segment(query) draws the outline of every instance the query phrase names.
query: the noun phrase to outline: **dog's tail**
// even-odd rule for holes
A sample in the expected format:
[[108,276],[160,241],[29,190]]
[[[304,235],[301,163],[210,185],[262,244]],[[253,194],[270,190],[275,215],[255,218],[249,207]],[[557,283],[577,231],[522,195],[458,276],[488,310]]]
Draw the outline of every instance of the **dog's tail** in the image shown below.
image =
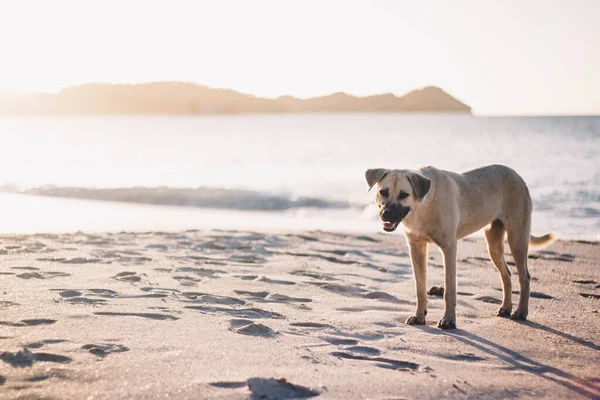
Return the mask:
[[539,236],[530,235],[529,243],[531,247],[536,248],[543,247],[548,245],[553,242],[556,238],[554,233],[546,233],[545,235]]

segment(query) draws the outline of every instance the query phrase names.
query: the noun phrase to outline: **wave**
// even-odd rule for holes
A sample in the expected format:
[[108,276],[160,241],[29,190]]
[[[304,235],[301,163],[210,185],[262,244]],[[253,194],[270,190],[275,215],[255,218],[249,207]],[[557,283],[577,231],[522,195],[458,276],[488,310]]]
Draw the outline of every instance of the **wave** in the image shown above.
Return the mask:
[[146,187],[112,188],[95,188],[44,186],[25,189],[21,189],[14,185],[0,185],[0,192],[16,193],[40,196],[90,200],[177,206],[228,209],[253,211],[282,211],[299,208],[340,209],[351,208],[351,203],[311,197],[294,197],[290,195],[278,195],[248,190],[208,188],[204,187],[194,188]]

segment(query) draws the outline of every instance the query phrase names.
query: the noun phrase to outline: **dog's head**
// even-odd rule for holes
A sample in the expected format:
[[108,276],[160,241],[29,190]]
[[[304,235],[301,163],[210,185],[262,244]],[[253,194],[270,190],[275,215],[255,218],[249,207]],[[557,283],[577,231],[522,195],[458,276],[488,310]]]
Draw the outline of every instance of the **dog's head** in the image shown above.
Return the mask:
[[376,184],[377,188],[376,202],[379,208],[379,217],[383,224],[383,229],[387,232],[393,232],[407,215],[412,210],[418,206],[431,187],[431,180],[420,174],[414,171],[406,170],[370,169],[366,171],[365,175],[370,191]]

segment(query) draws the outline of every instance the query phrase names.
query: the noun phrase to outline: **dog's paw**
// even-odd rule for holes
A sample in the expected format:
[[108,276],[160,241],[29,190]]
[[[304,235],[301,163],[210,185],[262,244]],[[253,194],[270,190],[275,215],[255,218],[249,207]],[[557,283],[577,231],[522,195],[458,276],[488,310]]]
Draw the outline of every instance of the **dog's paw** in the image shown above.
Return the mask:
[[404,322],[408,325],[425,325],[425,316],[411,316]]
[[510,317],[512,320],[523,321],[527,320],[527,312],[517,310]]
[[450,320],[445,318],[442,318],[438,323],[437,327],[445,330],[448,329],[456,329],[456,325],[455,321]]
[[511,316],[511,309],[500,307],[497,312],[497,316],[507,318]]

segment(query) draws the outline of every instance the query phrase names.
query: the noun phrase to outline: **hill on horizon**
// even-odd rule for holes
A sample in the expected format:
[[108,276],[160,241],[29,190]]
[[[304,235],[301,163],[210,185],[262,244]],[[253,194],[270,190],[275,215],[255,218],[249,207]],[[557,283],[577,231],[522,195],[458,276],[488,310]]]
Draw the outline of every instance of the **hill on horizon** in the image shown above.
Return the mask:
[[282,96],[275,99],[262,98],[228,89],[218,89],[187,82],[153,82],[137,84],[108,84],[92,83],[64,88],[56,94],[44,93],[19,93],[0,92],[0,115],[71,114],[170,114],[259,113],[366,112],[450,112],[471,113],[471,108],[438,87],[431,86],[416,90],[399,97],[391,93],[362,97],[340,92],[325,96],[302,99],[291,96]]

